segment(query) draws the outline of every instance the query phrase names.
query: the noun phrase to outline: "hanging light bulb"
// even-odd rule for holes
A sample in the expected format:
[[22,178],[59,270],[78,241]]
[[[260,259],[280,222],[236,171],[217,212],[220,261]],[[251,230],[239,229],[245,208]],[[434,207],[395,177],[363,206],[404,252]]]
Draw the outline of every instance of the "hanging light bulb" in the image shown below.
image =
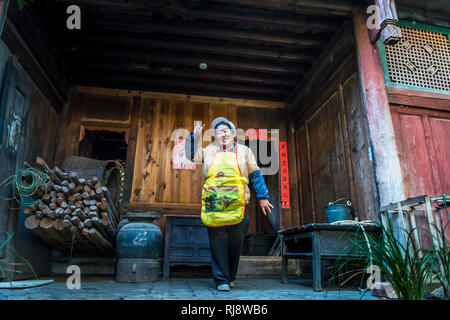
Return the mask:
[[202,70],[206,70],[208,66],[207,65],[207,64],[203,62],[199,64],[199,68]]

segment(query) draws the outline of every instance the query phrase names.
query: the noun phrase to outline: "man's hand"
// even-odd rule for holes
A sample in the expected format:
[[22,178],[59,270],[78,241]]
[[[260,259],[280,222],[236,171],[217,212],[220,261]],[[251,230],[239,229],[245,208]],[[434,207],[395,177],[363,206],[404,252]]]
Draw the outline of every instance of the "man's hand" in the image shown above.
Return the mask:
[[273,208],[273,206],[269,201],[268,199],[259,199],[259,203],[263,212],[264,215],[267,215],[267,211],[269,213],[271,213],[271,208]]

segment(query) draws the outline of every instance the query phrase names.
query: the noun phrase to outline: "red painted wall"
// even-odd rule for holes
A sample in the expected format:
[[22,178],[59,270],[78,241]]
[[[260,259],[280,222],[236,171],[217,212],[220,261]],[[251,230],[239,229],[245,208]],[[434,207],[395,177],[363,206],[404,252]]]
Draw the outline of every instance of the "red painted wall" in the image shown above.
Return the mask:
[[[421,108],[401,107],[397,105],[391,105],[391,110],[400,162],[401,163],[405,193],[407,197],[412,197],[427,194],[446,194],[450,196],[450,112],[439,111]],[[428,225],[425,213],[419,213],[420,222],[424,228],[428,229]],[[426,232],[422,232],[424,244],[429,245],[431,240]],[[441,213],[441,219],[443,224],[449,222],[447,215],[444,209]],[[449,240],[450,238],[450,224],[446,233]]]

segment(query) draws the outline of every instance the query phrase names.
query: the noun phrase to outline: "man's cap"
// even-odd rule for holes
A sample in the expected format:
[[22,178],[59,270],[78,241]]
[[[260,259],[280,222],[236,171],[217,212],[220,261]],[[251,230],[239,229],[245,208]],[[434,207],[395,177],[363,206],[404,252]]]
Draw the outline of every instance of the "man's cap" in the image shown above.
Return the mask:
[[227,119],[223,117],[219,117],[215,119],[212,122],[211,126],[214,131],[216,127],[221,124],[225,124],[229,126],[233,134],[236,135],[236,129],[234,124]]

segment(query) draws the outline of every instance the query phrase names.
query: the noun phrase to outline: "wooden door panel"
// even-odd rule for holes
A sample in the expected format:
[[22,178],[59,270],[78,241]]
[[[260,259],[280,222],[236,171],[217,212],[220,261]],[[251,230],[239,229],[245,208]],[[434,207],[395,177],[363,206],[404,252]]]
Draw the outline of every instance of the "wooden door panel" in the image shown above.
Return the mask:
[[327,100],[320,98],[326,102],[314,112],[312,110],[308,111],[309,116],[304,119],[295,131],[298,168],[298,183],[300,212],[303,224],[327,221],[324,209],[328,202],[343,198],[350,199],[356,211],[359,220],[375,219],[379,209],[373,162],[371,156],[366,114],[362,100],[360,88],[357,76],[354,72],[344,82],[335,84],[336,89]]
[[314,206],[315,222],[326,222],[327,220],[324,212],[324,208],[330,201],[334,201],[340,198],[346,198],[350,197],[348,186],[346,165],[345,160],[343,139],[339,119],[338,95],[334,94],[308,122],[308,128],[310,143],[310,149],[312,186],[314,195]]
[[376,215],[379,209],[373,163],[370,152],[370,144],[367,123],[364,114],[364,106],[361,98],[361,94],[356,73],[342,84],[343,106],[344,114],[343,118],[346,125],[350,157],[351,167],[355,193],[352,200],[354,206],[359,220],[373,219]]
[[298,202],[301,204],[300,209],[300,213],[302,217],[303,223],[304,224],[314,223],[313,208],[313,196],[311,192],[311,182],[310,177],[309,154],[309,150],[307,133],[306,124],[296,130],[296,143],[298,152],[297,157],[298,157],[299,171],[299,190],[301,199],[302,200]]
[[[429,194],[450,194],[450,148],[448,144],[450,140],[450,113],[434,111],[416,108],[403,108],[391,105],[392,115],[400,161],[404,178],[404,184],[406,197],[412,197]],[[429,233],[429,229],[428,220],[425,212],[417,212],[416,214],[421,232],[420,234],[422,243],[425,249],[430,248],[432,242]],[[448,218],[446,212],[442,211],[440,216],[443,224],[448,223]],[[450,237],[450,228],[447,228],[446,234]]]
[[417,196],[429,193],[433,194],[437,191],[433,179],[433,175],[430,162],[429,153],[427,149],[427,143],[425,137],[423,118],[420,116],[400,113],[394,116],[393,122],[396,130],[398,148],[400,153],[399,156],[402,167],[404,180],[404,184],[407,197]]
[[440,118],[434,117],[430,117],[431,128],[434,145],[436,153],[437,166],[438,166],[440,177],[441,190],[437,192],[442,193],[450,194],[450,119]]

